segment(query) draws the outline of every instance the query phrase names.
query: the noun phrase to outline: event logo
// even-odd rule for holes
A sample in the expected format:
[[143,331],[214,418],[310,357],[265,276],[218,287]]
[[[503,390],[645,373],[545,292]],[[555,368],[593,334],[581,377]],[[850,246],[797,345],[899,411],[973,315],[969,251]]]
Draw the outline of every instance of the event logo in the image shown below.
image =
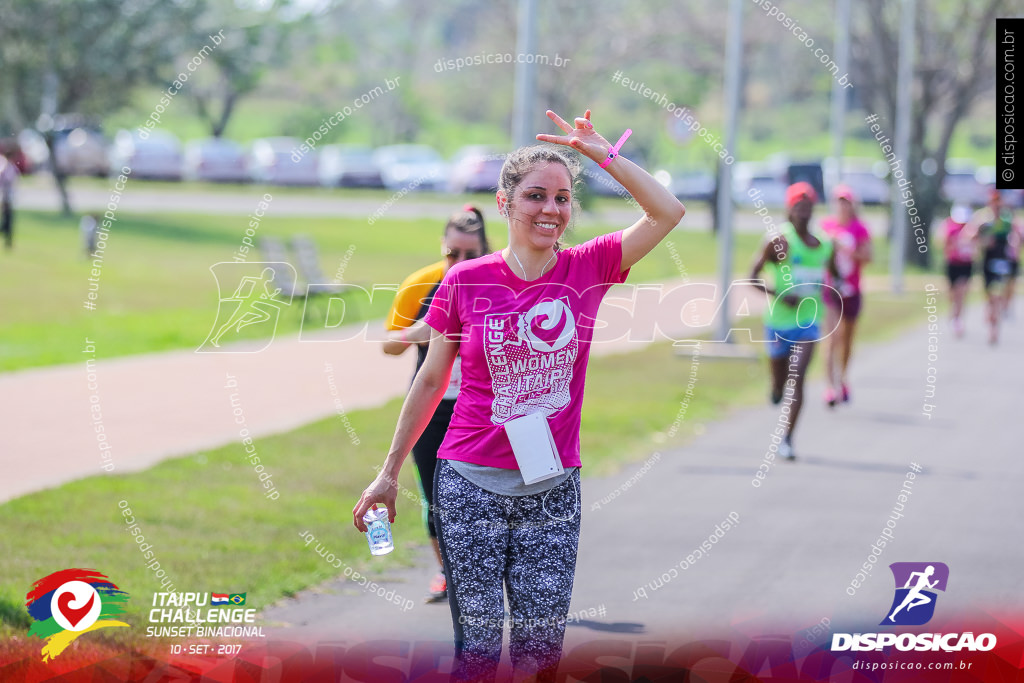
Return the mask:
[[28,635],[44,639],[46,643],[42,650],[43,662],[57,657],[76,639],[85,633],[109,627],[127,627],[130,625],[110,618],[122,613],[129,594],[122,591],[104,575],[94,570],[73,568],[53,573],[35,582],[26,597],[26,606],[34,621]]
[[571,342],[576,332],[575,320],[566,302],[559,300],[539,302],[519,318],[518,325],[519,338],[528,342],[532,350],[537,353],[548,353],[560,350]]
[[948,566],[939,562],[899,562],[889,565],[894,577],[896,589],[892,605],[880,625],[923,625],[933,617],[937,597],[936,590],[945,592],[949,574]]
[[[197,353],[228,352],[221,345],[238,340],[243,329],[248,328],[258,336],[265,339],[259,347],[247,351],[258,352],[268,347],[273,340],[282,306],[291,306],[296,280],[295,268],[285,262],[271,262],[251,264],[243,263],[221,262],[210,267],[218,286],[219,301],[216,319],[206,339],[196,350]],[[260,276],[248,275],[254,265],[263,265]]]

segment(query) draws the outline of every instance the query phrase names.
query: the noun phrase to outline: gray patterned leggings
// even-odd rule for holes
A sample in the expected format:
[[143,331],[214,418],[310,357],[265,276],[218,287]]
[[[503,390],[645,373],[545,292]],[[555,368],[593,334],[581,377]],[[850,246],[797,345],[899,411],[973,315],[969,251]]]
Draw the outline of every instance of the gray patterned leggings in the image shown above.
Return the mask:
[[455,636],[456,664],[453,680],[490,681],[494,678],[501,653],[504,616],[503,585],[506,589],[510,615],[510,657],[516,673],[537,673],[537,681],[553,681],[559,661],[571,597],[580,529],[580,494],[578,470],[556,487],[544,493],[525,496],[507,496],[486,491],[465,479],[445,460],[438,460],[435,477],[435,515],[446,576]]

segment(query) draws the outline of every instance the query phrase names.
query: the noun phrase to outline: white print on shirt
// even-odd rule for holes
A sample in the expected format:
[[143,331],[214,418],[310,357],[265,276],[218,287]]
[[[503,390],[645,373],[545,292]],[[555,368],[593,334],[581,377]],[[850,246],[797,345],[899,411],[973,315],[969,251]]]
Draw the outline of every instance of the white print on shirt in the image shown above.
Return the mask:
[[485,317],[484,346],[495,398],[492,404],[492,423],[498,425],[514,418],[537,412],[550,416],[569,404],[569,386],[573,376],[573,366],[578,354],[579,344],[575,320],[566,298],[538,303],[526,312],[490,314]]
[[837,245],[835,253],[835,262],[840,278],[838,286],[841,296],[848,297],[856,293],[850,280],[856,268],[856,263],[853,257],[856,249],[856,241],[853,235],[848,232],[843,232],[836,239]]

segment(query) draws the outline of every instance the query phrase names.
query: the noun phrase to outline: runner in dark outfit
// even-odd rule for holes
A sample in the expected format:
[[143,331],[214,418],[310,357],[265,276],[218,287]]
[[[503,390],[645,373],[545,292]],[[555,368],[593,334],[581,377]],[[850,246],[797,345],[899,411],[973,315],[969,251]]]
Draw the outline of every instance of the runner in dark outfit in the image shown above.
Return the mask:
[[1003,204],[1001,193],[993,188],[990,194],[989,204],[975,213],[964,231],[969,236],[975,237],[980,243],[982,254],[982,269],[988,303],[987,315],[990,328],[989,341],[992,345],[998,344],[1000,320],[1008,310],[1019,267],[1019,253],[1021,245],[1021,235],[1012,218],[1012,211]]

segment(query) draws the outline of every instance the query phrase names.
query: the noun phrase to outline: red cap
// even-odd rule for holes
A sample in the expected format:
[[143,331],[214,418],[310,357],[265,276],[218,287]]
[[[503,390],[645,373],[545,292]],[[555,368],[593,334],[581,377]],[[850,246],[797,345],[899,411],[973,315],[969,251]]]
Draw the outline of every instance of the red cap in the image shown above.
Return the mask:
[[833,189],[833,196],[837,199],[844,199],[852,203],[856,201],[855,195],[852,189],[848,185],[840,184]]
[[813,203],[817,202],[817,195],[813,187],[807,182],[802,181],[793,184],[788,187],[786,193],[786,205],[787,209],[792,209],[794,205],[803,199],[808,199]]

